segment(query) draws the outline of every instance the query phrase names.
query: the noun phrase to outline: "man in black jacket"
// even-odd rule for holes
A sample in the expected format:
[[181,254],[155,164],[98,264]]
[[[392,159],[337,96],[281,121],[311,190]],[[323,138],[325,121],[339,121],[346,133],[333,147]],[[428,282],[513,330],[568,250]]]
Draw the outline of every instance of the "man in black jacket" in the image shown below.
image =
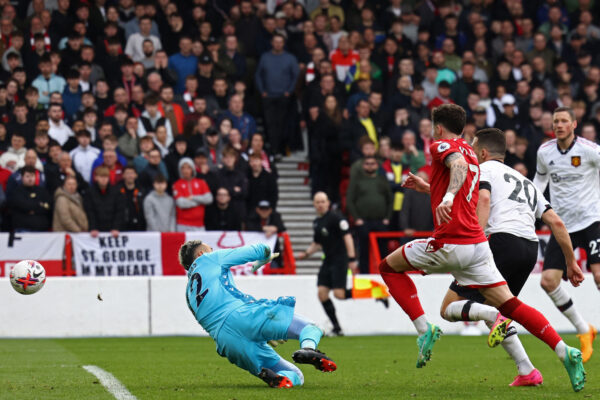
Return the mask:
[[231,205],[231,196],[228,189],[223,187],[217,189],[215,202],[206,208],[204,223],[205,223],[206,230],[239,231],[242,229],[242,221],[238,213]]
[[18,232],[37,231],[47,231],[50,227],[51,198],[46,189],[35,184],[36,178],[36,171],[34,167],[30,166],[26,166],[21,169],[22,177],[22,185],[17,186],[12,192],[9,201],[9,209],[12,216],[13,229]]
[[136,181],[138,176],[134,167],[130,165],[124,168],[123,173],[123,179],[117,186],[119,192],[122,196],[120,202],[121,206],[124,210],[124,222],[123,229],[126,231],[146,231],[146,225],[143,207],[143,199],[147,192]]
[[100,231],[105,232],[110,231],[114,237],[118,236],[124,224],[124,208],[122,202],[122,198],[117,188],[109,184],[110,174],[108,168],[101,166],[95,170],[94,181],[84,198],[84,207],[88,218],[90,230],[92,237],[97,237]]
[[273,173],[266,171],[263,167],[262,162],[262,155],[258,153],[252,153],[249,157],[249,162],[250,168],[248,178],[248,187],[247,210],[254,210],[258,204],[260,200],[267,200],[275,208],[278,200],[278,188],[276,178]]
[[223,158],[222,156],[223,167],[217,172],[219,185],[228,189],[232,197],[232,205],[243,219],[246,215],[246,199],[248,192],[248,180],[243,172],[236,168],[236,163],[238,162],[239,156],[238,151],[228,146],[223,151]]

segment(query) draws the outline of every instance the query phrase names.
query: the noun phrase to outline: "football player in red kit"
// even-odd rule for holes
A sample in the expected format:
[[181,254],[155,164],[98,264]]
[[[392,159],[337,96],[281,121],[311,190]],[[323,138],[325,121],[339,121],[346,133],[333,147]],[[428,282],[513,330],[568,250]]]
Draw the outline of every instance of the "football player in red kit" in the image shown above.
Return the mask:
[[[498,336],[498,342],[502,340],[502,336],[512,319],[517,321],[531,333],[550,346],[563,362],[575,391],[583,389],[585,382],[585,374],[579,350],[566,345],[544,316],[537,310],[523,303],[512,294],[502,276],[497,269],[486,238],[478,222],[476,211],[478,197],[479,167],[476,155],[470,145],[460,137],[466,122],[466,113],[462,107],[448,104],[435,108],[432,112],[434,142],[429,146],[433,160],[430,186],[411,177],[404,183],[407,188],[430,192],[432,210],[434,217],[434,237],[409,242],[386,257],[379,266],[380,272],[393,297],[410,318],[419,334],[417,341],[419,350],[417,368],[423,367],[430,358],[434,343],[441,335],[440,328],[428,322],[421,305],[414,283],[406,272],[411,271],[421,271],[428,274],[451,272],[459,285],[478,288],[489,304],[497,308],[504,317],[499,316],[490,333],[491,337]],[[577,266],[568,269],[568,277],[575,287],[583,281],[583,274]]]

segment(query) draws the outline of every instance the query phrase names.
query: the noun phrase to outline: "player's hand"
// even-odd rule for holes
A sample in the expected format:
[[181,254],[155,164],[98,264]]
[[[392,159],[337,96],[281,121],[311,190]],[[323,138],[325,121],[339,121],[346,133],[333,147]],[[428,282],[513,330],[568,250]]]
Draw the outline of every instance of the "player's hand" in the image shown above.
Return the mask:
[[287,340],[281,339],[279,340],[271,340],[267,342],[271,347],[276,348],[279,344],[283,344],[287,342]]
[[271,253],[271,255],[266,260],[260,261],[255,261],[252,265],[252,272],[254,273],[264,265],[271,262],[273,259],[278,257],[280,253],[274,252],[276,253]]
[[352,272],[353,275],[355,275],[359,273],[358,261],[352,261],[348,263],[348,266]]
[[438,206],[435,211],[436,217],[438,224],[446,223],[450,221],[452,219],[450,215],[451,213],[452,207],[452,203],[449,201],[448,201],[440,203]]
[[429,184],[419,177],[409,172],[408,178],[402,183],[402,187],[414,190],[418,192],[425,193],[430,193],[430,188]]
[[568,267],[567,268],[567,275],[568,279],[574,287],[578,287],[584,280],[584,275],[580,268],[574,259],[572,261],[567,263]]

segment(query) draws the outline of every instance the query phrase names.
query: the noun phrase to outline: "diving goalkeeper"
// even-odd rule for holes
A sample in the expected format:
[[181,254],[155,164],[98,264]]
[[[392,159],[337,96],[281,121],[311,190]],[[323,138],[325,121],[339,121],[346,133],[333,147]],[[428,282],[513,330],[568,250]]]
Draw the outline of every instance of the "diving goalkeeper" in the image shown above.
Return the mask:
[[188,281],[186,295],[188,306],[201,326],[207,331],[216,343],[218,354],[226,358],[232,363],[265,381],[269,386],[285,388],[302,385],[304,381],[303,374],[296,366],[280,357],[266,342],[274,340],[298,339],[301,347],[291,356],[296,363],[312,364],[318,369],[325,372],[335,371],[337,365],[323,353],[316,349],[323,333],[317,326],[294,314],[295,297],[281,297],[276,300],[256,299],[236,289],[230,269],[232,266],[241,265],[254,261],[254,270],[271,261],[278,253],[271,253],[270,248],[263,244],[258,244],[223,250],[213,251],[211,247],[198,240],[193,240],[185,243],[179,250],[179,261],[188,272]]

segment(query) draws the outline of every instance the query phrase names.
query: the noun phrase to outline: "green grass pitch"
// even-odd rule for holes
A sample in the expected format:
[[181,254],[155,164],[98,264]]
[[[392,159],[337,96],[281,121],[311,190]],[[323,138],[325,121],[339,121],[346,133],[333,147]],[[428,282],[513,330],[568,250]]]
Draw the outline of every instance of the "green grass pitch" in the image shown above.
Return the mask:
[[[502,348],[488,349],[485,336],[475,337],[443,336],[434,349],[433,358],[424,369],[415,369],[417,350],[414,336],[395,336],[324,338],[319,347],[337,362],[338,370],[333,373],[322,373],[310,366],[300,366],[305,376],[305,386],[286,390],[269,388],[261,381],[236,367],[217,355],[212,339],[187,337],[29,340],[0,340],[0,399],[115,399],[99,383],[97,378],[82,369],[82,365],[96,365],[111,373],[138,399],[350,399],[529,399],[600,398],[600,351],[586,364],[588,383],[581,393],[573,393],[566,373],[553,352],[530,335],[522,335],[522,340],[533,362],[544,375],[544,386],[531,388],[509,388],[509,384],[517,370]],[[291,341],[277,349],[289,361],[298,343]],[[568,344],[576,345],[579,341],[572,335],[566,335]]]

